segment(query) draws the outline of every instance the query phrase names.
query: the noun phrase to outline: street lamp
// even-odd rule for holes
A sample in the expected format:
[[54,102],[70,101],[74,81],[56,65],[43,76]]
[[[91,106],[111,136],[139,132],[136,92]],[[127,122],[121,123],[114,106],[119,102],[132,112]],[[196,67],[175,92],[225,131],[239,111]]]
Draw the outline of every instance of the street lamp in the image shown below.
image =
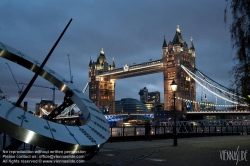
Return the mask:
[[176,124],[176,115],[175,100],[175,93],[177,89],[177,85],[174,80],[173,80],[171,84],[170,85],[172,90],[174,94],[174,122],[173,137],[174,140],[173,145],[176,146],[177,146],[177,139]]

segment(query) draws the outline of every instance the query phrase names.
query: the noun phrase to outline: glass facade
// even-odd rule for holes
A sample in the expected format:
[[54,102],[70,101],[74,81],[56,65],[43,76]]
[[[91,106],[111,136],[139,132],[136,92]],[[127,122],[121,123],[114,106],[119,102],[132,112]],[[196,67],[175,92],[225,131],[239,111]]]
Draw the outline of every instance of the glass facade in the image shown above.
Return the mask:
[[156,104],[160,103],[160,92],[158,91],[152,92],[148,92],[148,89],[145,87],[139,91],[140,99],[141,102],[146,103],[156,103]]
[[144,103],[144,104],[147,108],[148,110],[153,111],[154,111],[155,108],[154,103]]
[[160,103],[160,92],[158,91],[154,91],[156,92],[149,92],[148,95],[148,102],[156,103],[156,104]]
[[119,101],[115,101],[115,112],[118,113],[131,113],[146,112],[150,112],[145,105],[141,102],[135,99],[129,98],[124,98]]

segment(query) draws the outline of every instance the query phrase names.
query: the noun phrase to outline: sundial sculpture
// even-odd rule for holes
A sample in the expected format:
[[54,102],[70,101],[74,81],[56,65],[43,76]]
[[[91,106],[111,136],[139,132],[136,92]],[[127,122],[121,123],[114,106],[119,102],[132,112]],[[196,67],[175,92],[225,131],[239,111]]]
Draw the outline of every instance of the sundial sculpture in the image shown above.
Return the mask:
[[[35,116],[0,98],[0,131],[20,141],[30,144],[35,145],[48,150],[65,150],[70,151],[73,153],[80,150],[86,151],[85,159],[90,159],[94,156],[96,151],[108,140],[110,133],[109,125],[106,119],[102,113],[92,101],[87,97],[71,83],[51,69],[45,66],[38,72],[42,64],[20,51],[0,42],[0,57],[1,57],[16,63],[41,76],[63,92],[65,96],[63,104],[59,106],[57,110],[53,110],[51,116],[50,114],[46,120]],[[64,108],[69,106],[74,103],[77,105],[85,118],[85,125],[81,126],[69,126],[53,122],[49,120],[59,114]],[[51,54],[54,51],[50,51]]]

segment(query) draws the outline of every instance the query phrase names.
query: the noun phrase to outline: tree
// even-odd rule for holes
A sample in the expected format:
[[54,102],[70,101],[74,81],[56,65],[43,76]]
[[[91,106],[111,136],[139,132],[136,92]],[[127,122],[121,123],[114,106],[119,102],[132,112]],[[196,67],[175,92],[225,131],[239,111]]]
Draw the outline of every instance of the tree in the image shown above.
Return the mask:
[[227,0],[225,1],[229,2],[224,11],[224,22],[227,23],[227,8],[229,5],[231,10],[232,16],[232,24],[231,24],[229,29],[230,29],[232,44],[233,49],[236,49],[236,54],[234,58],[235,64],[230,72],[230,73],[234,75],[234,79],[233,83],[235,87],[236,92],[241,93],[243,97],[247,98],[247,102],[249,106],[250,104],[250,98],[248,98],[248,95],[250,95],[250,0]]

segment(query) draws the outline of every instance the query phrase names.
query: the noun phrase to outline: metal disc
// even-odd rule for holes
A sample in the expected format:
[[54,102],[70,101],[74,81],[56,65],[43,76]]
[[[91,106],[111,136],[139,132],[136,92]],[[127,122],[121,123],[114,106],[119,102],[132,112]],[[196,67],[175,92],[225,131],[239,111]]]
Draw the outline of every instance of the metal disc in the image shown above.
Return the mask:
[[[71,100],[78,106],[85,118],[85,125],[81,126],[69,126],[56,123],[37,117],[13,105],[1,98],[0,99],[0,132],[3,132],[10,136],[26,143],[38,146],[45,149],[66,150],[74,152],[78,150],[85,150],[87,154],[94,148],[99,147],[108,140],[110,133],[109,125],[106,119],[93,102],[88,98],[79,90],[75,86],[51,69],[45,66],[39,75],[48,81],[63,92],[70,89],[73,93]],[[0,57],[7,59],[20,65],[35,73],[41,65],[39,61],[33,59],[20,51],[0,42]]]

